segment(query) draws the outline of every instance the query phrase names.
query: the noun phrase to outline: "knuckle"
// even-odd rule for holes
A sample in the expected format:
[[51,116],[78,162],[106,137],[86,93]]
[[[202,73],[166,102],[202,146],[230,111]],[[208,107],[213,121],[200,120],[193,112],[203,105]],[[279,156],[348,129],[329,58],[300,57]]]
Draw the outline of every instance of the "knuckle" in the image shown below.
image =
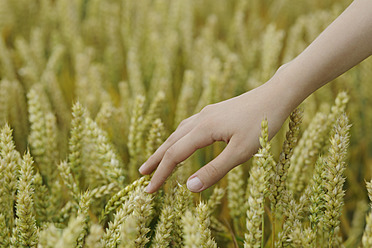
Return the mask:
[[236,155],[241,155],[247,152],[246,149],[247,151],[246,147],[247,147],[245,143],[243,142],[237,142],[235,143],[229,143],[229,146],[231,146],[231,148],[235,154]]
[[214,128],[213,122],[211,120],[207,120],[198,124],[197,128],[199,132],[200,133],[205,137],[212,137],[215,131]]
[[174,147],[173,146],[169,148],[168,148],[164,155],[164,159],[167,159],[165,160],[176,162],[175,159],[176,161],[176,155]]
[[246,146],[242,145],[236,145],[234,148],[234,153],[236,158],[236,162],[239,163],[243,163],[247,161],[252,155],[248,148]]
[[213,105],[208,105],[204,107],[203,107],[201,111],[199,112],[203,115],[206,114],[210,112]]
[[209,165],[204,167],[205,171],[205,172],[209,178],[215,178],[219,176],[219,174],[220,174],[218,169],[212,161],[211,163],[207,164]]
[[208,130],[208,125],[209,127],[208,121],[202,121],[204,122],[200,122],[196,127],[198,130],[203,131],[203,132]]
[[179,129],[191,124],[192,124],[193,120],[195,119],[196,115],[192,115],[194,116],[191,116],[187,118],[182,120],[178,125],[177,129]]
[[174,143],[177,139],[176,135],[178,134],[176,132],[178,131],[176,131],[172,133],[161,146],[162,149],[164,149]]
[[231,146],[231,149],[234,156],[239,162],[245,160],[249,160],[244,158],[246,158],[248,153],[247,149],[247,145],[243,142],[238,142],[236,143],[232,143],[228,145]]
[[180,128],[186,125],[188,121],[188,119],[183,119],[185,120],[182,120],[178,126],[178,128]]

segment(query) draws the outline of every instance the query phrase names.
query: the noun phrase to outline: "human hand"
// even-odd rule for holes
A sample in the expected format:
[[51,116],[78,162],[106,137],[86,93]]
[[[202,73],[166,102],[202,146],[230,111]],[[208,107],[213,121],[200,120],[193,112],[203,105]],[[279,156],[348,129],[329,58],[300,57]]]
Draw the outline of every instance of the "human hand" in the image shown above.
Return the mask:
[[284,67],[280,68],[274,77],[261,86],[237,97],[205,107],[201,112],[183,121],[174,132],[140,168],[140,174],[149,174],[156,170],[146,191],[152,193],[159,189],[178,163],[182,162],[198,149],[209,145],[217,141],[224,141],[228,144],[221,154],[196,172],[188,179],[187,186],[192,192],[200,192],[210,187],[222,178],[229,170],[246,161],[259,149],[260,124],[263,118],[267,118],[269,127],[269,139],[276,133],[292,110],[314,91],[343,73],[372,54],[371,44],[372,36],[370,7],[372,2],[367,0],[359,0],[353,2],[341,15],[298,56]]
[[247,161],[259,148],[259,140],[261,121],[266,117],[269,125],[269,139],[277,133],[283,123],[294,107],[289,102],[284,100],[286,93],[278,91],[277,85],[268,83],[271,81],[255,89],[241,95],[219,103],[206,106],[202,111],[184,120],[170,136],[140,168],[140,174],[151,174],[156,168],[156,170],[145,192],[152,193],[158,190],[177,165],[193,154],[196,150],[210,145],[216,141],[225,141],[227,145],[220,155],[204,166],[191,176],[189,178],[187,182],[188,189],[193,192],[199,192],[208,188],[216,183],[232,169],[236,166]]

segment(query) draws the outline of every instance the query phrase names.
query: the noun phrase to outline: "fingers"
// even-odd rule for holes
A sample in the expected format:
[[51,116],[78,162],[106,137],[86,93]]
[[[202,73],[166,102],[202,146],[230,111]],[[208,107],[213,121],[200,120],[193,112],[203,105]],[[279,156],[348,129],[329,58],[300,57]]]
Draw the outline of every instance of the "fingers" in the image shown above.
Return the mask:
[[196,150],[209,145],[213,143],[214,141],[208,130],[203,128],[197,127],[180,139],[173,145],[167,149],[158,167],[153,176],[149,185],[146,189],[146,192],[152,193],[159,189],[161,186],[172,172],[176,165],[184,160],[193,154]]
[[201,168],[188,179],[187,184],[188,189],[193,192],[200,192],[208,188],[216,183],[223,177],[233,168],[238,165],[244,162],[243,156],[237,150],[239,144],[234,144],[232,139],[225,149],[221,152],[219,156],[218,156],[206,165]]
[[196,117],[194,116],[190,116],[192,117],[188,118],[186,123],[182,124],[180,124],[176,131],[171,134],[167,139],[155,152],[139,169],[139,172],[144,175],[152,173],[156,168],[159,164],[163,157],[166,151],[173,145],[188,133],[192,130],[193,126],[192,120]]

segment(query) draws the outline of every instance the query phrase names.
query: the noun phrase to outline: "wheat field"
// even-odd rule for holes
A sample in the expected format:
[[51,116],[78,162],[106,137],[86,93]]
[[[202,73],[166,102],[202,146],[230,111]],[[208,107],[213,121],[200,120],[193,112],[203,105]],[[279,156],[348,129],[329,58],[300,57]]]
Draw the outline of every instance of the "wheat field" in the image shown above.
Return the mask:
[[372,58],[368,59],[313,94],[294,110],[277,135],[270,141],[268,137],[268,122],[262,119],[260,140],[261,147],[251,160],[233,169],[216,186],[197,194],[189,192],[184,184],[191,174],[220,153],[225,145],[218,143],[198,151],[179,166],[161,189],[152,195],[144,192],[151,176],[140,176],[138,168],[175,129],[182,120],[198,112],[205,106],[246,92],[266,82],[280,66],[294,58],[346,8],[352,1],[318,0],[307,1],[267,0],[0,0],[0,247],[86,247],[91,248],[184,247],[188,248],[211,247],[321,247],[372,247],[372,216],[370,212],[372,197],[372,115],[368,108],[372,103]]

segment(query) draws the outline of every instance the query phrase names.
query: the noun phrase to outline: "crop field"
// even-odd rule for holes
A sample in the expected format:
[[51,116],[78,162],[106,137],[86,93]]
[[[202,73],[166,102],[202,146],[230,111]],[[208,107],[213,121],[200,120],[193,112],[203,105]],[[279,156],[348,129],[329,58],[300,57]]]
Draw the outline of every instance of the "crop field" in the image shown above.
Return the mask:
[[313,94],[294,110],[273,140],[268,140],[268,122],[262,119],[259,151],[247,162],[234,168],[217,184],[201,193],[191,193],[184,184],[188,177],[219,154],[227,144],[220,143],[201,149],[179,165],[161,189],[152,195],[144,191],[152,175],[140,176],[138,168],[176,128],[182,120],[198,112],[206,106],[238,95],[257,87],[270,79],[281,65],[293,59],[323,31],[352,1],[342,0],[305,0],[301,1],[275,0],[0,0],[0,247],[72,248],[77,247],[97,248],[182,247],[188,248],[285,247],[323,248],[340,247],[372,247],[372,111],[372,58],[368,59]]

